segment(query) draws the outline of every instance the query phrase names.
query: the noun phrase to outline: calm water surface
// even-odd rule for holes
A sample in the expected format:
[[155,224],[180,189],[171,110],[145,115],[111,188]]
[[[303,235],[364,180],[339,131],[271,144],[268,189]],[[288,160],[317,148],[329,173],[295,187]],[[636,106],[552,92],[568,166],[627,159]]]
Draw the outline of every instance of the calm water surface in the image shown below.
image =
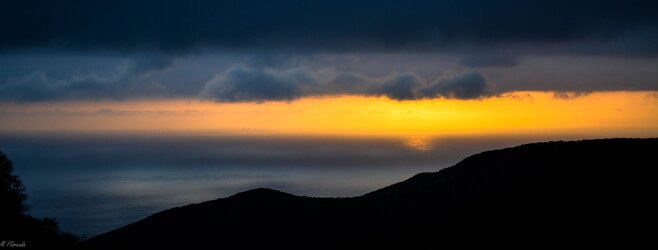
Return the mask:
[[210,134],[106,133],[41,133],[37,134],[0,134],[0,149],[14,162],[16,174],[20,175],[26,185],[31,214],[38,217],[55,217],[63,230],[88,237],[120,227],[167,208],[224,197],[253,188],[267,187],[299,195],[329,197],[361,195],[408,178],[419,172],[433,172],[452,165],[468,155],[486,150],[512,146],[533,141],[564,138],[498,137],[450,137],[434,138],[419,136],[393,137],[358,137],[240,136]]

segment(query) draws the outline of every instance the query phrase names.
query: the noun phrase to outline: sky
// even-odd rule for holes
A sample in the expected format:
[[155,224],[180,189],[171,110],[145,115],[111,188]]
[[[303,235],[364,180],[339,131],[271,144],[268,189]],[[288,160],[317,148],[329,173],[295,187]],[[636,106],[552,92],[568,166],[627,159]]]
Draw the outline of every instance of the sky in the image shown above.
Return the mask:
[[387,135],[443,135],[582,133],[616,136],[658,136],[658,4],[654,1],[390,1],[247,0],[241,1],[116,1],[108,2],[7,0],[0,4],[0,132],[82,130],[213,130],[229,133]]

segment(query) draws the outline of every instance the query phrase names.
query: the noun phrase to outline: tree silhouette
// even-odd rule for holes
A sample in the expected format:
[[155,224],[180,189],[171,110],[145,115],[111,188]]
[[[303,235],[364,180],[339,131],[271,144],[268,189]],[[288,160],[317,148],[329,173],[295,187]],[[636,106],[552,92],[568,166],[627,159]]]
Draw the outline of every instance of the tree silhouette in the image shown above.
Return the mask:
[[25,193],[25,188],[19,177],[13,174],[13,164],[6,155],[0,152],[0,201],[2,201],[2,205],[0,208],[0,216],[10,216],[14,217],[19,215],[23,215],[27,209],[27,207],[24,203],[26,197]]
[[0,151],[0,241],[11,241],[17,244],[25,243],[28,248],[69,248],[74,246],[78,240],[77,237],[71,234],[61,232],[54,218],[47,218],[39,219],[31,217],[27,213],[28,207],[25,203],[27,197],[25,193],[25,187],[19,177],[13,173],[14,168],[13,164],[5,154]]

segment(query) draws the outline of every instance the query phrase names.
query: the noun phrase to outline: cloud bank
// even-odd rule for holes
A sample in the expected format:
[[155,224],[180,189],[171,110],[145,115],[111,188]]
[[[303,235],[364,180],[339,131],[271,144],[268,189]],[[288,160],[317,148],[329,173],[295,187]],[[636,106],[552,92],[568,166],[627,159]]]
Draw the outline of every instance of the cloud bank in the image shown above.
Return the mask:
[[406,72],[394,74],[381,78],[368,76],[352,72],[339,72],[331,71],[319,72],[303,68],[296,68],[280,70],[268,68],[254,68],[243,65],[233,67],[223,74],[216,75],[212,80],[208,81],[200,94],[202,98],[219,102],[262,101],[277,100],[291,101],[306,96],[345,95],[383,96],[400,101],[439,98],[475,99],[485,97],[494,93],[494,85],[478,72],[468,72],[454,75],[439,77],[432,81],[426,81],[414,73]]
[[395,0],[334,1],[308,0],[177,1],[159,0],[97,2],[78,0],[50,1],[9,0],[0,2],[0,101],[21,102],[147,98],[202,98],[223,102],[280,100],[289,101],[304,97],[350,94],[370,96],[385,96],[395,100],[414,100],[430,98],[474,99],[512,91],[532,91],[585,92],[616,90],[658,90],[658,2],[637,0],[568,1],[470,0],[459,1]]
[[76,99],[90,100],[99,99],[123,99],[134,97],[163,96],[166,92],[161,85],[148,79],[148,75],[152,72],[161,70],[171,65],[170,57],[148,56],[124,61],[115,68],[114,72],[106,76],[101,76],[95,73],[79,74],[74,74],[67,78],[50,77],[45,71],[36,70],[24,76],[18,77],[8,77],[5,83],[0,85],[0,100],[9,100],[23,102]]

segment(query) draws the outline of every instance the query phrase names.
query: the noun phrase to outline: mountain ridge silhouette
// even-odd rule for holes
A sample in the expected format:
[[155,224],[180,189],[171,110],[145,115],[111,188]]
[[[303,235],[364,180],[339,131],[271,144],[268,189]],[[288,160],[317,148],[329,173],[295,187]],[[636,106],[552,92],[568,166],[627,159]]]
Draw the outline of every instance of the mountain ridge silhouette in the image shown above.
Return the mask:
[[224,246],[240,248],[269,247],[308,248],[419,246],[440,242],[467,242],[462,239],[478,239],[487,241],[584,242],[596,240],[632,237],[637,238],[649,233],[639,229],[638,225],[651,226],[647,219],[655,210],[651,197],[657,197],[653,187],[656,175],[658,138],[645,139],[605,139],[535,143],[474,154],[452,166],[433,173],[420,173],[406,180],[358,197],[342,198],[318,198],[298,196],[270,189],[262,188],[242,192],[228,197],[170,209],[152,215],[144,219],[85,241],[81,246],[91,249],[114,249],[122,246],[141,247],[163,247],[214,248]]

